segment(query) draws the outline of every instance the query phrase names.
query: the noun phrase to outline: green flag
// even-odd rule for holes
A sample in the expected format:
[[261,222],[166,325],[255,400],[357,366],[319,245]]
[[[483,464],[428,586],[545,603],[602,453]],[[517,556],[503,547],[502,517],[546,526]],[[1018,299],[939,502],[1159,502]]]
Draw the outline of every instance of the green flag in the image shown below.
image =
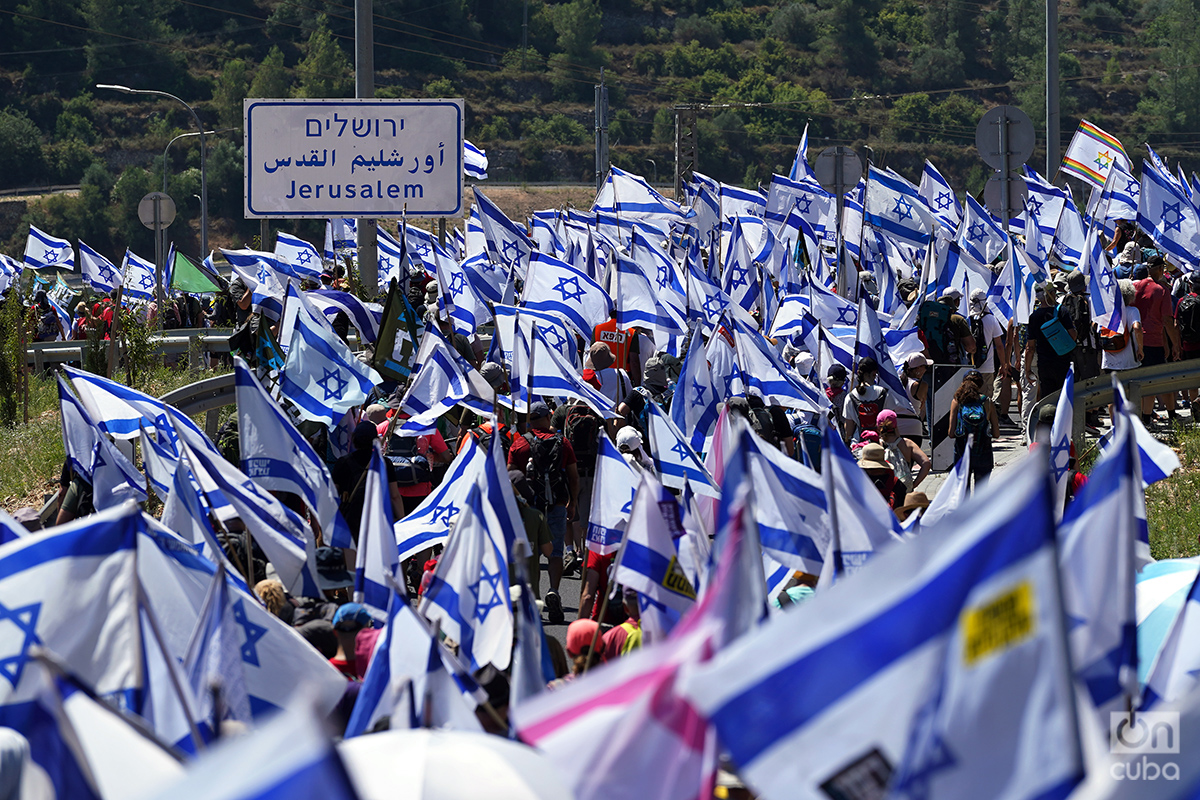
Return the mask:
[[404,382],[411,374],[412,362],[416,352],[419,340],[416,321],[416,313],[404,292],[400,290],[397,282],[394,278],[390,283],[372,366],[386,379]]
[[206,271],[181,252],[175,250],[171,286],[176,290],[193,293],[208,293],[216,291],[221,288]]

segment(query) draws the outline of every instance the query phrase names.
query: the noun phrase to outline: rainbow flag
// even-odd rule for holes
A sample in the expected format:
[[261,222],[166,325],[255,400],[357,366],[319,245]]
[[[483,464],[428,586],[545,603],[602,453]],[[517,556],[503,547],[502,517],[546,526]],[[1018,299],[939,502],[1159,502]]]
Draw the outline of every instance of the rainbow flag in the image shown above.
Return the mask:
[[1118,163],[1128,172],[1132,166],[1127,154],[1119,140],[1086,120],[1081,120],[1064,157],[1061,171],[1080,178],[1102,189],[1113,163]]

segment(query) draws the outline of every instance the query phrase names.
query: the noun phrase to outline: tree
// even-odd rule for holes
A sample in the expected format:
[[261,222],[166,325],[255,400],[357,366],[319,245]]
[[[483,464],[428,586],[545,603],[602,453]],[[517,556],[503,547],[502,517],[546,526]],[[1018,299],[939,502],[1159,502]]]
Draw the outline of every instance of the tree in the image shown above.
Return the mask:
[[278,46],[273,46],[264,60],[255,71],[253,80],[250,86],[249,97],[258,98],[287,98],[290,94],[292,79],[284,65],[284,55]]
[[601,10],[596,0],[573,0],[548,9],[554,29],[557,34],[557,45],[573,62],[590,64],[595,58],[594,46],[601,27]]
[[156,0],[82,0],[81,11],[87,26],[92,29],[84,49],[89,80],[110,83],[115,82],[124,75],[136,75],[152,63],[161,71],[166,43],[173,33],[164,20],[164,4]]
[[41,133],[35,124],[22,112],[9,109],[0,110],[0,185],[7,187],[16,187],[27,185],[37,179],[44,177],[44,164],[41,145]]
[[247,96],[249,85],[249,70],[247,64],[242,59],[233,59],[225,64],[213,92],[213,103],[216,108],[220,124],[224,127],[239,127],[243,120],[243,101]]
[[306,55],[297,67],[299,81],[298,96],[313,98],[345,97],[350,95],[352,87],[350,62],[335,40],[328,26],[326,18],[322,16],[316,29],[311,35],[306,46]]

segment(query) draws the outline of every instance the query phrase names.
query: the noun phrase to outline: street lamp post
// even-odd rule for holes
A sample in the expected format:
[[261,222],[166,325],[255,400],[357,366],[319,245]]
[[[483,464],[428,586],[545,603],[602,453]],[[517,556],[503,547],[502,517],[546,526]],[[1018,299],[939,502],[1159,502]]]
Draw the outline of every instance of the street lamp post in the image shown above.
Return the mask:
[[[208,228],[207,205],[206,158],[205,130],[195,110],[187,103],[177,96],[163,91],[138,89],[117,85],[97,84],[95,88],[112,90],[127,94],[142,94],[168,98],[176,101],[187,108],[198,128],[200,139],[201,195],[201,249],[202,257],[208,253],[207,237]],[[165,162],[164,164],[164,181],[165,179]]]

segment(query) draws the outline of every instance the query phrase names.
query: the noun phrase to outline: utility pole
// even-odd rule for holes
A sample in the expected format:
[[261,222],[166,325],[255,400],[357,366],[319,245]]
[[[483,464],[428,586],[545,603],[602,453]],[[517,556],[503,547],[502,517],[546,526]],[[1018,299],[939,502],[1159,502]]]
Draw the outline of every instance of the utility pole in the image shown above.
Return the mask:
[[[360,98],[374,98],[373,25],[373,0],[354,0],[355,20],[355,97]],[[358,261],[360,281],[369,296],[379,291],[376,219],[360,219],[357,228]]]
[[690,179],[693,171],[697,165],[697,111],[695,106],[678,104],[675,108],[675,145],[674,186],[675,200],[681,203],[684,199],[683,183]]
[[595,88],[595,142],[596,182],[597,192],[599,192],[607,174],[609,165],[608,138],[608,93],[604,83],[604,70],[601,66],[600,73],[600,83]]
[[1045,174],[1053,182],[1060,165],[1060,127],[1058,25],[1058,0],[1046,0],[1046,113],[1047,135],[1047,161]]

